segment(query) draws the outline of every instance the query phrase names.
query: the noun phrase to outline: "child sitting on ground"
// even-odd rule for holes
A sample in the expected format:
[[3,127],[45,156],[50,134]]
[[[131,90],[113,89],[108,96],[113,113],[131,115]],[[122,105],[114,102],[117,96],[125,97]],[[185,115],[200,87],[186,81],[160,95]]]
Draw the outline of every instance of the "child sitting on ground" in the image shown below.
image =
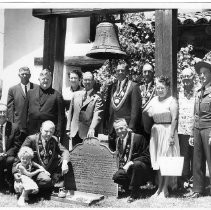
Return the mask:
[[20,160],[20,164],[19,162],[16,166],[17,171],[18,169],[18,176],[16,175],[15,177],[14,188],[16,192],[21,194],[18,200],[18,206],[24,206],[27,204],[24,202],[29,200],[28,195],[30,194],[34,194],[38,193],[39,190],[37,185],[33,179],[31,178],[34,176],[43,171],[47,173],[49,173],[40,165],[31,160],[34,156],[34,153],[32,149],[26,146],[24,146],[19,150],[18,157]]

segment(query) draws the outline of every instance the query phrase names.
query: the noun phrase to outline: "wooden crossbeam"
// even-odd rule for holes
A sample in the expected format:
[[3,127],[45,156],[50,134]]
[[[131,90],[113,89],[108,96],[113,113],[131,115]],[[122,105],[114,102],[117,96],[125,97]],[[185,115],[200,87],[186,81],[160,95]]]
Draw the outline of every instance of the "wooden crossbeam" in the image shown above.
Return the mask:
[[128,9],[124,8],[114,8],[116,9],[110,8],[105,9],[95,8],[90,8],[82,9],[78,8],[80,9],[33,9],[33,16],[37,17],[38,18],[45,19],[53,15],[60,15],[67,18],[84,17],[88,17],[94,14],[98,15],[111,14],[112,14],[133,13],[151,11],[154,11],[154,9],[142,9],[132,8]]
[[[86,56],[68,56],[64,58],[64,64],[67,66],[74,66],[83,67],[92,66],[96,68],[100,68],[103,64],[105,61],[106,60],[96,59],[90,58]],[[41,57],[38,57],[34,58],[34,65],[43,65],[43,58]]]

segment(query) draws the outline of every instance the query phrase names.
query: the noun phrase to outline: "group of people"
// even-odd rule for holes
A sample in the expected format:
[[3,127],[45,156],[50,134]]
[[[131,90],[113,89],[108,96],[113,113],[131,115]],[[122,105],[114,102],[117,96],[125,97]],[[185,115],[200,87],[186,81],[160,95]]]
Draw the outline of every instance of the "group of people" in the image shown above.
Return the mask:
[[58,174],[64,178],[63,186],[68,190],[72,190],[70,168],[70,159],[69,152],[59,141],[57,137],[53,135],[55,131],[55,125],[51,120],[44,121],[41,125],[40,131],[32,135],[27,136],[21,132],[17,124],[8,121],[7,116],[7,106],[4,104],[0,104],[0,125],[1,129],[0,136],[1,137],[0,142],[0,164],[1,190],[7,189],[11,192],[15,191],[20,194],[18,201],[18,206],[25,206],[27,200],[29,199],[28,194],[38,193],[39,189],[44,194],[52,192],[53,189],[58,180],[57,175]]
[[[210,110],[211,63],[203,61],[196,64],[195,69],[199,76],[201,84],[197,84],[194,78],[196,75],[193,69],[187,68],[182,70],[181,75],[181,84],[178,99],[171,96],[170,83],[169,79],[164,76],[157,77],[153,80],[154,71],[152,65],[148,64],[143,66],[143,74],[144,82],[139,86],[141,91],[142,100],[144,103],[142,106],[142,123],[145,131],[140,133],[148,140],[150,159],[149,158],[150,165],[148,169],[146,162],[148,155],[145,150],[139,157],[142,157],[142,167],[141,176],[134,164],[138,159],[131,159],[133,153],[129,154],[126,149],[119,157],[126,161],[114,177],[114,181],[123,186],[126,190],[131,189],[137,189],[131,190],[131,194],[128,200],[130,202],[138,197],[136,192],[140,185],[141,180],[145,182],[148,181],[142,176],[145,174],[149,181],[156,184],[158,188],[153,197],[169,197],[169,189],[183,188],[186,197],[197,198],[205,194],[206,180],[205,176],[206,170],[206,161],[208,167],[209,173],[211,172],[210,163],[211,165],[210,152],[211,139],[210,129],[211,125]],[[184,156],[184,162],[182,176],[177,178],[173,176],[162,176],[160,169],[160,159],[164,156],[174,156]],[[114,125],[117,136],[127,142],[128,134],[123,135],[124,131],[119,122],[118,126]],[[136,173],[140,179],[134,182],[134,178]],[[151,166],[156,173],[155,177],[150,170]],[[117,147],[118,151],[121,151],[121,147]],[[123,158],[126,154],[127,158]],[[120,127],[122,130],[120,133]],[[133,130],[132,132],[138,132]],[[125,172],[127,172],[124,178]]]
[[[183,69],[182,74],[182,85],[178,100],[171,96],[170,81],[168,77],[162,76],[154,78],[154,67],[148,63],[143,66],[142,77],[138,78],[137,83],[132,81],[128,78],[129,64],[126,60],[119,60],[115,71],[116,81],[108,87],[107,96],[105,101],[100,93],[94,88],[95,84],[94,75],[90,72],[82,73],[78,70],[72,70],[69,74],[70,88],[64,90],[62,94],[52,88],[52,73],[47,69],[42,70],[39,77],[40,86],[29,82],[31,76],[29,67],[23,67],[19,69],[20,84],[9,88],[7,104],[0,104],[0,178],[13,187],[13,181],[15,190],[21,194],[18,201],[20,206],[24,206],[29,193],[37,193],[39,189],[52,188],[58,180],[64,180],[63,184],[66,190],[75,190],[71,182],[69,149],[82,142],[84,138],[95,137],[102,132],[108,134],[108,145],[111,150],[116,152],[118,160],[118,170],[113,176],[113,180],[126,192],[131,193],[127,202],[132,202],[138,198],[138,190],[141,185],[152,186],[156,184],[158,188],[153,197],[169,197],[169,188],[182,187],[193,179],[193,191],[190,197],[200,197],[204,192],[205,186],[204,182],[206,166],[206,160],[211,173],[210,137],[211,119],[210,97],[211,93],[211,65],[205,61],[197,63],[196,70],[202,81],[202,86],[198,91],[194,79],[194,71],[190,69]],[[184,165],[182,175],[179,179],[161,175],[159,162],[161,157],[168,156],[173,147],[179,155],[184,156]]]

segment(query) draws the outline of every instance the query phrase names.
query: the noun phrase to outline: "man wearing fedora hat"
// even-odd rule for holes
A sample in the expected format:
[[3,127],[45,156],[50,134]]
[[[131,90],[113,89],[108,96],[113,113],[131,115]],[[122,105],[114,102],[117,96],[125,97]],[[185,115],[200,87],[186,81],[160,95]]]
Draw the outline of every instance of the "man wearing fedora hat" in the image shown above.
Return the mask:
[[[210,175],[211,173],[211,63],[204,61],[199,61],[195,66],[196,71],[199,75],[202,83],[202,87],[198,91],[196,94],[194,113],[194,129],[193,133],[194,137],[194,145],[193,176],[193,194],[190,195],[191,198],[197,198],[203,196],[205,187],[206,160],[207,162]],[[211,184],[211,177],[210,182]]]

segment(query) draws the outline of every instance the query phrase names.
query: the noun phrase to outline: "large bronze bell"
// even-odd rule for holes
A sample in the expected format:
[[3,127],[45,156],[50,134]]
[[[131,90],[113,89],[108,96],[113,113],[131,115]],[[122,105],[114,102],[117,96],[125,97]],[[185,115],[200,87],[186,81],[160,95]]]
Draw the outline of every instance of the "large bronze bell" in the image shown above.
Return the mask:
[[117,26],[114,25],[114,24],[107,22],[103,22],[99,24],[98,24],[96,28],[96,34],[94,43],[92,48],[89,53],[86,54],[86,56],[97,59],[119,59],[127,57],[125,52],[121,50],[120,44],[118,38],[118,31]]

